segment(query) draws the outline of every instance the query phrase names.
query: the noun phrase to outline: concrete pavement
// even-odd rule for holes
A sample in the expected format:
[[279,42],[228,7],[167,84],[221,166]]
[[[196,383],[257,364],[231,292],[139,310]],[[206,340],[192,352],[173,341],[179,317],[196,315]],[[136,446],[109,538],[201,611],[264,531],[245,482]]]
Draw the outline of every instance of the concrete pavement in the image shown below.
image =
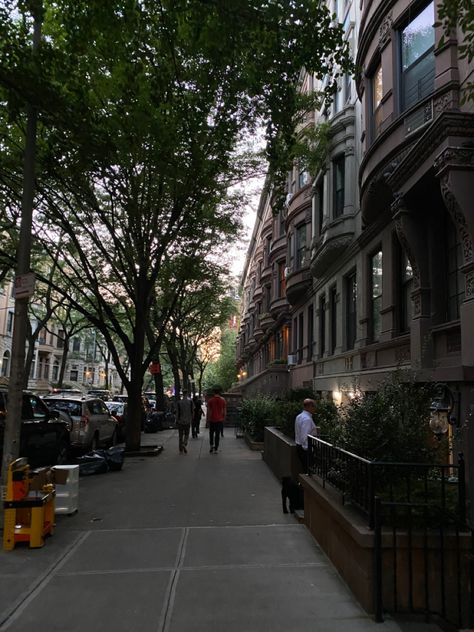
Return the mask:
[[434,625],[401,626],[392,620],[378,625],[362,610],[305,527],[297,523],[293,516],[281,513],[280,486],[257,452],[253,452],[227,428],[219,454],[209,454],[207,434],[203,428],[199,439],[190,439],[187,456],[178,454],[177,430],[142,436],[142,444],[161,443],[165,449],[158,457],[127,457],[123,471],[81,478],[78,514],[58,517],[56,531],[41,550],[17,546],[13,552],[0,552],[0,631],[19,632],[209,632],[260,632],[267,629],[276,632],[363,632],[375,630],[387,632],[439,630]]

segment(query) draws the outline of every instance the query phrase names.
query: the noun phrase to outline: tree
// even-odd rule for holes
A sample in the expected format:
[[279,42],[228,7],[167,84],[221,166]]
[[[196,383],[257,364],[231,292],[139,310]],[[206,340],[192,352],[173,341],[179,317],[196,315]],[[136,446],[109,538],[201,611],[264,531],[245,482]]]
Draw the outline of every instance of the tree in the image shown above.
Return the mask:
[[[24,118],[23,103],[32,103],[40,113],[40,139],[38,160],[36,238],[51,258],[61,233],[63,241],[64,274],[74,286],[72,305],[101,332],[128,392],[130,404],[126,446],[135,450],[140,443],[141,395],[144,374],[160,343],[145,349],[146,331],[162,267],[170,255],[194,251],[197,242],[215,243],[214,234],[235,217],[236,208],[228,202],[228,189],[241,169],[233,151],[242,136],[263,122],[267,129],[268,157],[275,181],[283,182],[289,149],[294,139],[294,125],[299,106],[297,80],[301,66],[324,76],[334,67],[349,68],[347,47],[342,44],[342,28],[333,24],[327,7],[313,0],[269,1],[223,3],[212,0],[178,0],[146,3],[133,0],[44,0],[44,40],[40,46],[39,65],[32,66],[27,41],[29,23],[8,12],[0,12],[0,84],[13,122],[3,130],[11,139],[20,135]],[[14,182],[16,171],[14,152],[2,158],[3,181]],[[121,369],[117,344],[124,348],[129,360],[130,376]],[[61,283],[52,286],[60,294]]]
[[207,389],[218,386],[225,391],[229,389],[236,382],[237,374],[237,370],[235,354],[235,349],[237,332],[234,329],[226,328],[221,332],[220,349],[220,354],[216,362],[211,364],[205,374],[204,383],[204,387]]

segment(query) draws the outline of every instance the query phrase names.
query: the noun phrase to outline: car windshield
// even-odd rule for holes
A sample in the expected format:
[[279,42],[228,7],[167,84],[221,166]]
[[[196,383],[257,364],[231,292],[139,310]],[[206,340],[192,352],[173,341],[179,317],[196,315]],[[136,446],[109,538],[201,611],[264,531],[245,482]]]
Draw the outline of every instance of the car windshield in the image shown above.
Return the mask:
[[82,404],[81,402],[62,400],[54,400],[50,399],[45,401],[50,408],[65,412],[72,416],[82,416]]
[[120,403],[113,404],[109,403],[106,404],[111,414],[121,414],[123,410],[124,405]]

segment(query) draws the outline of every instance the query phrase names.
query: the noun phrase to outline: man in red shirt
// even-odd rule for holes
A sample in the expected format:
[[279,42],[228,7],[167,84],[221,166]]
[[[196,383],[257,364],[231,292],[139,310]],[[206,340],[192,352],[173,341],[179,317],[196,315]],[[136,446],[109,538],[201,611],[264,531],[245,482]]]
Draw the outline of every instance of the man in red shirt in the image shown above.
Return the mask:
[[206,417],[209,427],[210,453],[217,453],[219,445],[219,441],[226,416],[226,401],[219,393],[219,389],[213,389],[213,396],[208,399],[207,404],[207,417]]

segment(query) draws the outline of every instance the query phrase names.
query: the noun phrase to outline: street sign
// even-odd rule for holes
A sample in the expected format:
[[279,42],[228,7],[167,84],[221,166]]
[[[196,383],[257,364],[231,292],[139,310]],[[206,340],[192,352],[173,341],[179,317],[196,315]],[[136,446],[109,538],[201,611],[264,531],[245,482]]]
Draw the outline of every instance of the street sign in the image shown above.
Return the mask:
[[35,287],[35,274],[31,272],[24,274],[15,276],[14,287],[14,298],[23,298],[30,297],[33,295]]
[[159,362],[151,362],[149,366],[149,371],[152,375],[159,374],[161,371],[161,367]]

